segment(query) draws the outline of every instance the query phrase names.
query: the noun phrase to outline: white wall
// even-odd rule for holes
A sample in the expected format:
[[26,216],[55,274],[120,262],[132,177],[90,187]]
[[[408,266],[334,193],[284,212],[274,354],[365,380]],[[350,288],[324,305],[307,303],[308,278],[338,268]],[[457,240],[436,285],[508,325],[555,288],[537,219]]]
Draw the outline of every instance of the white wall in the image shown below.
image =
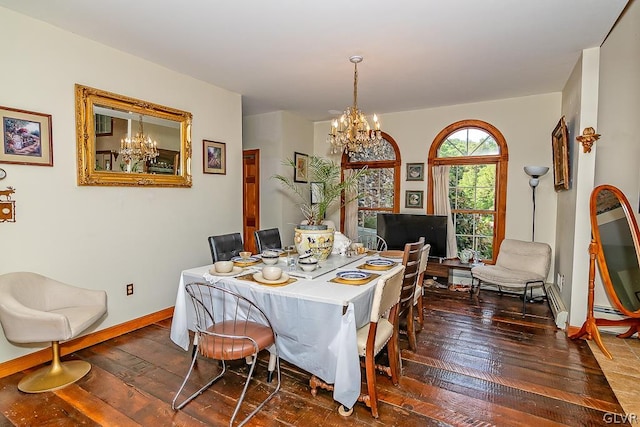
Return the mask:
[[563,301],[568,305],[570,326],[580,325],[586,316],[586,301],[588,282],[588,266],[589,260],[588,249],[591,235],[590,228],[589,200],[594,181],[596,148],[590,153],[585,153],[575,138],[582,133],[582,129],[589,126],[597,128],[597,115],[599,75],[599,48],[585,49],[563,91],[562,111],[566,118],[568,134],[571,183],[571,190],[558,192],[556,267],[556,271],[565,276],[565,285],[562,291]]
[[[638,211],[640,188],[640,146],[637,123],[640,116],[640,55],[640,30],[640,2],[635,1],[630,4],[601,48],[600,53],[600,82],[597,132],[603,136],[593,145],[597,147],[597,156],[595,160],[595,185],[610,184],[620,188],[634,208],[636,219],[640,219]],[[599,273],[596,274],[595,305],[611,306],[600,279]]]
[[303,217],[298,207],[299,200],[291,196],[290,192],[284,191],[278,181],[271,178],[274,174],[288,175],[293,176],[293,169],[283,164],[284,160],[294,158],[294,152],[299,152],[305,154],[313,154],[313,123],[292,113],[285,111],[276,112],[244,117],[243,122],[243,149],[260,149],[260,229],[276,227],[280,229],[283,246],[293,244],[294,226],[302,221]]
[[[561,93],[549,93],[540,95],[429,109],[386,114],[380,117],[382,129],[394,138],[400,149],[402,162],[401,177],[401,213],[423,213],[427,210],[422,210],[405,208],[404,194],[406,190],[424,190],[426,198],[427,182],[406,181],[406,163],[422,162],[426,163],[430,146],[437,134],[451,123],[466,119],[477,119],[485,121],[497,127],[505,137],[509,150],[509,161],[507,187],[506,237],[530,241],[532,213],[531,190],[528,183],[529,178],[523,171],[524,165],[552,166],[551,143],[551,133],[560,117]],[[536,240],[555,246],[555,223],[556,197],[553,187],[552,174],[542,177],[536,193]],[[315,126],[314,148],[317,155],[327,155],[330,149],[325,139],[330,128],[330,122],[317,122]],[[553,271],[549,277],[553,279]]]
[[[0,105],[52,115],[54,167],[2,164],[8,175],[0,186],[15,186],[16,223],[0,223],[0,237],[3,249],[0,258],[0,274],[13,271],[34,271],[77,286],[107,290],[109,316],[96,327],[100,329],[127,321],[174,305],[180,270],[209,263],[211,259],[206,236],[241,230],[241,137],[241,95],[221,89],[5,9],[0,7],[0,38],[8,42],[3,47],[3,65],[0,69]],[[76,153],[74,87],[75,82],[191,112],[193,116],[192,136],[193,146],[192,165],[193,187],[188,189],[111,187],[79,187],[76,183]],[[202,170],[202,139],[225,142],[227,149],[227,175],[203,175]],[[0,336],[0,363],[36,350],[8,343]],[[125,284],[133,282],[135,286],[134,296],[125,297]]]

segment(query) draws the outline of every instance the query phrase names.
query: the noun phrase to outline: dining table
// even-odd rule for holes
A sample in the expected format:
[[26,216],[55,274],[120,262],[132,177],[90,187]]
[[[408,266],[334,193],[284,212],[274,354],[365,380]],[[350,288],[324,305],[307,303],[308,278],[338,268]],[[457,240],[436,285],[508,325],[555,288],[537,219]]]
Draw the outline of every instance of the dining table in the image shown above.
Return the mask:
[[[373,297],[377,278],[386,271],[371,271],[367,269],[372,259],[379,257],[377,252],[351,256],[331,255],[312,272],[303,272],[298,265],[290,266],[284,258],[277,264],[290,278],[284,283],[275,285],[262,283],[255,280],[264,265],[257,256],[256,262],[243,268],[234,275],[217,275],[213,265],[206,265],[184,270],[180,274],[171,329],[171,340],[185,350],[189,349],[190,341],[189,331],[195,330],[195,318],[193,306],[188,300],[185,285],[196,282],[209,283],[226,288],[247,298],[257,305],[267,316],[277,336],[276,343],[278,354],[281,358],[333,386],[333,398],[347,408],[353,407],[360,394],[361,374],[356,331],[369,323]],[[351,281],[341,279],[354,272],[364,272],[368,280]],[[394,266],[402,261],[396,259]]]

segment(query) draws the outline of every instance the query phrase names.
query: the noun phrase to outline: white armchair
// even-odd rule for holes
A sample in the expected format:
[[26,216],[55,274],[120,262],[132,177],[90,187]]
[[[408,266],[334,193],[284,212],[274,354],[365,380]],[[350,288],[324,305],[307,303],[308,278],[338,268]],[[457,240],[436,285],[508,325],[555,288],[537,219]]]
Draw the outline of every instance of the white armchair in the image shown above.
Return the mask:
[[35,393],[59,389],[76,381],[88,373],[92,366],[88,362],[77,360],[61,363],[60,358],[59,342],[75,338],[102,316],[107,310],[105,291],[84,289],[62,283],[38,274],[25,272],[18,272],[0,275],[0,323],[8,340],[17,343],[52,342],[52,364],[29,374],[20,381],[18,387],[22,392]]
[[542,286],[543,290],[545,281],[549,272],[551,260],[551,248],[547,243],[532,242],[504,239],[500,247],[500,251],[495,265],[484,265],[471,268],[472,280],[472,292],[478,292],[481,284],[484,283],[497,285],[501,292],[503,287],[523,289],[523,304],[522,315],[526,315],[526,292],[534,286]]

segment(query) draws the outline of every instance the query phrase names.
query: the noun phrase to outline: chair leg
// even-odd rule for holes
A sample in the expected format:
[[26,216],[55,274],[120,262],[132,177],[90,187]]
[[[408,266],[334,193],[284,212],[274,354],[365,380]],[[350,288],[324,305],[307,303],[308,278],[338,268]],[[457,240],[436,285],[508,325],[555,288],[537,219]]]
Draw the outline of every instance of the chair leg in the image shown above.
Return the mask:
[[183,390],[192,372],[197,360],[198,353],[196,352],[193,357],[188,371],[183,381],[172,402],[172,410],[178,410],[184,407],[188,403],[203,392],[215,382],[225,374],[226,370],[226,365],[225,361],[221,361],[222,363],[222,372],[211,380],[201,388],[186,399],[178,405],[176,405],[176,401]]
[[415,352],[417,349],[417,343],[415,330],[415,326],[413,316],[413,310],[414,306],[410,305],[408,309],[407,318],[407,335],[409,343],[409,347],[411,351]]
[[421,331],[424,327],[423,298],[422,294],[418,300],[416,307],[418,311],[417,315],[418,323]]
[[267,381],[268,383],[272,382],[274,372],[277,360],[277,358],[276,354],[272,353],[270,353],[270,357],[268,365],[268,372]]
[[[277,385],[271,394],[265,399],[249,414],[238,424],[238,427],[242,426],[256,414],[280,389],[281,383],[281,376],[279,360],[277,353],[275,354],[275,364],[277,372]],[[252,363],[241,395],[238,399],[237,404],[230,421],[229,426],[232,426],[235,418],[244,399],[250,381],[252,377],[253,371],[257,363]],[[257,359],[257,352],[252,356],[255,362]]]
[[376,380],[375,359],[373,351],[373,348],[368,348],[366,353],[365,362],[367,389],[372,416],[375,418],[379,418],[377,401]]
[[522,316],[525,317],[526,313],[526,299],[527,290],[529,285],[528,282],[525,286],[523,296],[523,303]]
[[88,362],[80,360],[76,360],[64,362],[60,362],[60,350],[58,341],[52,341],[52,359],[51,364],[35,371],[22,378],[18,385],[19,390],[26,393],[38,393],[56,390],[73,383],[85,376],[90,371],[91,366]]
[[394,385],[398,385],[399,381],[400,371],[400,357],[398,341],[398,334],[397,330],[396,330],[387,344],[387,349],[389,362],[389,366],[391,373],[391,380]]

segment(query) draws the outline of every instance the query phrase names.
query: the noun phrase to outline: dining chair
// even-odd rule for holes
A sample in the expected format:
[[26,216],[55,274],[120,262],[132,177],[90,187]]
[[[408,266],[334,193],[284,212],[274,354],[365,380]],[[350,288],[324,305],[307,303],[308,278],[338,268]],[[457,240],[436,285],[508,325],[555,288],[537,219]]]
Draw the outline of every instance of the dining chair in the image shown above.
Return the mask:
[[368,235],[363,237],[361,241],[366,248],[380,252],[382,251],[386,251],[388,247],[387,243],[384,238],[378,235]]
[[282,249],[282,246],[280,234],[278,227],[269,229],[258,230],[254,232],[255,239],[256,245],[257,253],[261,253],[265,250],[270,249]]
[[52,358],[51,364],[29,373],[18,382],[18,390],[27,393],[38,393],[60,389],[79,380],[90,371],[91,365],[87,361],[81,360],[60,361],[60,341],[66,341],[77,337],[103,316],[107,311],[107,295],[105,291],[80,288],[32,272],[15,272],[0,275],[0,323],[7,339],[12,342],[26,344],[50,342]]
[[405,245],[402,263],[405,267],[399,306],[398,315],[401,329],[406,329],[410,351],[416,351],[417,347],[414,318],[414,301],[419,273],[421,255],[421,251],[424,245],[424,237],[421,237],[418,242],[406,243]]
[[[400,356],[398,348],[398,305],[405,267],[400,265],[378,279],[371,307],[370,323],[357,330],[357,342],[359,355],[364,358],[368,399],[363,395],[361,398],[370,409],[373,417],[378,418],[378,404],[376,384],[376,370],[386,373],[394,385],[399,384],[399,370]],[[375,358],[384,347],[387,347],[389,366],[376,365]]]
[[240,251],[244,251],[244,247],[241,234],[239,233],[233,233],[221,235],[211,236],[208,239],[211,251],[212,258],[214,263],[218,261],[227,261],[236,256],[239,256]]
[[[275,356],[275,366],[277,373],[277,383],[273,391],[237,425],[242,426],[252,417],[279,391],[281,383],[281,374],[276,342],[277,336],[264,312],[249,300],[227,289],[204,283],[190,283],[185,288],[193,304],[195,312],[195,332],[198,342],[197,352],[193,356],[189,369],[172,402],[172,408],[177,411],[202,393],[222,377],[227,369],[227,361],[252,358],[254,363],[250,364],[245,383],[228,425],[232,426],[241,406],[256,365],[258,352],[268,348]],[[190,396],[178,404],[177,400],[184,389],[193,371],[199,356],[220,361],[220,372]],[[201,379],[202,371],[194,376]]]
[[416,312],[414,317],[417,321],[420,328],[416,331],[422,330],[424,326],[423,300],[424,292],[424,277],[426,270],[431,244],[424,244],[420,253],[420,261],[416,286],[416,291],[414,295],[414,309]]

